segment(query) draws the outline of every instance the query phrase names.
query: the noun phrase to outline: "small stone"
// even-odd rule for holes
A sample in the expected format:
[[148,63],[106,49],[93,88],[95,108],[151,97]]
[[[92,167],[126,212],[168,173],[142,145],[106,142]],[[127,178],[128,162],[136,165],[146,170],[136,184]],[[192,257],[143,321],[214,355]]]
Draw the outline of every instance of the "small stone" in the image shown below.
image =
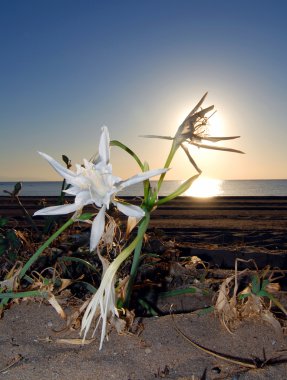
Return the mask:
[[210,370],[213,370],[211,371],[217,374],[220,374],[221,370],[219,367],[214,367]]
[[149,348],[146,348],[145,351],[146,354],[149,354],[153,351]]

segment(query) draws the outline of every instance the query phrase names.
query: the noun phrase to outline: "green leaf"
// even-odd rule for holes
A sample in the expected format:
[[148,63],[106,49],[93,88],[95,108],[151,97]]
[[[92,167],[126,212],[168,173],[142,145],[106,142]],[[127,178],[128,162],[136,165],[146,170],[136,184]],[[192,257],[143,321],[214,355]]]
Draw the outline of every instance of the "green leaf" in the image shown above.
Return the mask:
[[20,241],[15,233],[15,231],[11,229],[12,230],[8,230],[6,234],[6,238],[10,241],[9,242],[13,248],[19,248],[21,245],[21,241]]
[[6,246],[0,242],[0,256],[1,256],[5,253],[6,249]]
[[4,218],[0,217],[0,228],[5,226],[8,222],[8,218],[2,217]]
[[253,292],[256,296],[257,294],[260,290],[260,280],[258,276],[253,276],[252,281],[252,294]]
[[122,143],[117,140],[113,140],[111,141],[110,142],[110,146],[115,146],[119,147],[124,150],[128,153],[133,157],[140,167],[143,172],[144,170],[144,166],[140,159],[139,158],[132,150]]
[[99,272],[98,268],[97,268],[87,261],[77,257],[64,256],[59,258],[58,259],[59,262],[64,262],[68,261],[73,262],[77,262],[85,266],[95,272]]
[[186,294],[193,294],[198,293],[198,289],[194,287],[189,287],[191,288],[177,289],[165,292],[160,293],[159,296],[163,298],[164,298],[181,295]]
[[214,311],[214,306],[209,306],[194,312],[196,314],[199,316],[203,316]]
[[255,294],[259,297],[269,297],[269,293],[262,289],[257,293]]
[[47,298],[48,294],[47,292],[39,291],[28,291],[26,292],[19,292],[13,293],[15,292],[0,293],[0,299],[12,298],[12,299],[16,298],[33,297],[40,297]]
[[124,300],[123,300],[119,298],[117,301],[117,309],[122,309],[124,306]]
[[97,292],[97,288],[94,287],[94,286],[87,282],[83,281],[77,281],[76,284],[80,284],[79,283],[83,285],[87,290],[93,294],[95,294]]
[[266,279],[262,281],[262,284],[261,289],[264,290],[266,289],[266,286],[271,282],[267,279]]
[[178,189],[169,195],[165,197],[158,200],[157,202],[157,206],[165,203],[175,198],[183,193],[189,189],[189,188],[192,184],[199,176],[199,174],[197,174],[190,178],[180,185]]
[[241,300],[249,297],[250,295],[251,297],[251,293],[244,293],[246,294],[241,294],[238,296],[239,300]]
[[139,298],[138,301],[139,304],[146,310],[149,315],[154,316],[158,316],[158,313],[151,304],[147,301],[143,299]]

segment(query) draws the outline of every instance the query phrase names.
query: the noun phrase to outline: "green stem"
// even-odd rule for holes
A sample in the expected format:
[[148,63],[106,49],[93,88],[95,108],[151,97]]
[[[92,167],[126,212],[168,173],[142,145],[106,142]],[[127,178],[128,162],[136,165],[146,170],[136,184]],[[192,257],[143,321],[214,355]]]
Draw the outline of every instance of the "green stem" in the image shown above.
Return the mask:
[[129,307],[132,291],[133,287],[136,277],[140,261],[140,255],[142,247],[143,239],[145,233],[148,227],[150,219],[150,213],[146,211],[146,214],[145,218],[139,227],[137,236],[138,240],[134,251],[134,255],[131,269],[130,274],[130,278],[128,283],[126,297],[124,303],[125,307]]
[[[44,226],[43,232],[45,235],[49,233],[50,233],[51,230],[56,221],[59,219],[59,215],[51,215],[53,216],[49,216]],[[64,204],[66,192],[65,194],[64,190],[69,188],[69,184],[66,188],[66,182],[65,178],[62,182],[62,185],[60,195],[58,198],[57,203],[57,205],[61,205]]]
[[[173,140],[173,143],[169,154],[166,161],[164,168],[169,168],[169,167],[178,147],[178,142],[177,144],[176,140]],[[158,188],[157,192],[158,194],[161,187],[161,186],[166,174],[166,172],[164,173],[162,173],[160,177],[158,182],[157,187]]]
[[16,194],[15,198],[18,204],[22,210],[27,219],[32,227],[38,235],[39,236],[40,236],[40,232],[35,223],[26,209],[22,203],[17,195]]
[[29,269],[31,266],[38,258],[46,248],[48,248],[51,243],[66,229],[75,222],[72,218],[71,218],[50,237],[45,242],[34,254],[26,263],[20,272],[19,277],[19,279],[23,278],[23,277]]
[[149,215],[144,217],[142,221],[136,238],[131,242],[129,246],[124,249],[114,260],[108,269],[106,273],[108,272],[110,267],[112,265],[117,268],[118,268],[121,263],[125,261],[136,247],[140,240],[142,240],[144,236],[144,234],[147,229],[150,220]]

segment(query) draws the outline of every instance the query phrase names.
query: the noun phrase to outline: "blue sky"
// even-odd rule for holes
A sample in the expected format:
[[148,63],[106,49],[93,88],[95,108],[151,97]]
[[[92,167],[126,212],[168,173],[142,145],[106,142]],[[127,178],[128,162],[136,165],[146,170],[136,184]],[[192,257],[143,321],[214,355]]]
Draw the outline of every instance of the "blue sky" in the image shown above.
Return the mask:
[[[209,92],[205,105],[214,104],[217,110],[215,124],[210,126],[210,134],[241,135],[240,139],[225,144],[247,152],[242,155],[191,148],[191,153],[206,177],[223,179],[266,178],[286,178],[287,151],[286,147],[287,135],[285,112],[287,101],[287,31],[286,16],[287,6],[285,1],[234,1],[152,0],[141,1],[41,0],[2,0],[0,4],[0,44],[1,48],[0,71],[0,121],[1,129],[0,152],[0,180],[61,180],[36,152],[42,151],[61,161],[61,154],[67,154],[74,163],[81,163],[83,158],[89,158],[97,151],[101,125],[107,125],[112,139],[118,139],[130,147],[153,168],[162,167],[170,147],[169,141],[143,139],[137,136],[144,134],[174,135],[180,122],[205,92]],[[136,165],[124,152],[112,147],[112,162],[115,174],[125,178],[139,171]],[[183,153],[178,152],[169,175],[169,179],[186,179],[194,173]]]

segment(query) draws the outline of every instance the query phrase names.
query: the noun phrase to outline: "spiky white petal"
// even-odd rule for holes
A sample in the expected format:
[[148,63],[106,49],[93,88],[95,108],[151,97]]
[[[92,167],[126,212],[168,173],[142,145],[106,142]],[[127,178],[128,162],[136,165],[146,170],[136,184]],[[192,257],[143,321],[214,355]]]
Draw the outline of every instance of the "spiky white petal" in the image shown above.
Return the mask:
[[90,251],[94,250],[98,244],[103,234],[105,226],[105,214],[106,208],[107,207],[103,206],[93,221],[92,226],[90,240]]
[[141,219],[145,214],[145,212],[139,206],[128,204],[122,202],[116,201],[112,202],[115,204],[119,211],[120,211],[124,214],[130,217],[134,217],[138,219]]
[[34,216],[47,215],[53,215],[68,214],[76,211],[77,209],[77,205],[75,204],[64,204],[66,205],[53,206],[47,207],[37,211],[34,214]]
[[38,152],[41,156],[45,158],[49,163],[61,176],[65,178],[68,183],[71,183],[75,177],[75,174],[70,170],[64,167],[55,160],[50,156],[42,152]]
[[104,165],[108,165],[110,160],[110,142],[109,133],[107,127],[103,126],[105,127],[102,127],[102,134],[100,139],[99,148],[99,153],[100,163],[101,161]]
[[123,189],[127,187],[138,183],[155,176],[159,175],[169,170],[165,168],[162,169],[157,169],[151,170],[144,172],[138,174],[133,176],[126,180],[122,180],[115,184],[117,185],[118,191]]

